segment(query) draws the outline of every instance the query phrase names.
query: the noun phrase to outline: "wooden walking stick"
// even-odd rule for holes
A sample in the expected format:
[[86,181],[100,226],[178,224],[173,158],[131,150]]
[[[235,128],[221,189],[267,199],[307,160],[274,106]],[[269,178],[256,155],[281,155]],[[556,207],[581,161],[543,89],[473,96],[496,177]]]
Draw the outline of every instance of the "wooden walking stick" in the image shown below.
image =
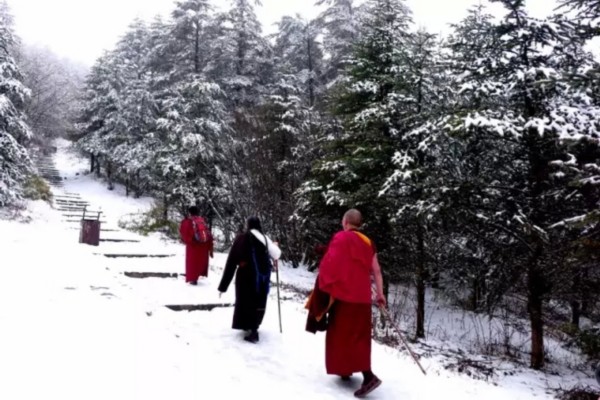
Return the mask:
[[[412,358],[418,366],[424,375],[427,375],[425,370],[419,361],[416,355],[409,346],[397,324],[391,317],[386,307],[384,306],[379,306],[379,308],[387,319],[389,323],[393,326],[401,341],[404,345]],[[372,288],[373,293],[375,294],[375,290],[376,289]]]
[[277,294],[278,309],[279,321],[280,333],[282,333],[282,323],[281,310],[280,289],[279,271],[278,264],[278,260],[275,260],[274,262],[276,274]]
[[423,373],[426,376],[426,372],[425,370],[419,361],[416,355],[412,350],[405,339],[395,321],[391,317],[385,307],[381,306],[380,308],[390,324],[393,326],[400,339],[408,351],[410,355],[415,362]]

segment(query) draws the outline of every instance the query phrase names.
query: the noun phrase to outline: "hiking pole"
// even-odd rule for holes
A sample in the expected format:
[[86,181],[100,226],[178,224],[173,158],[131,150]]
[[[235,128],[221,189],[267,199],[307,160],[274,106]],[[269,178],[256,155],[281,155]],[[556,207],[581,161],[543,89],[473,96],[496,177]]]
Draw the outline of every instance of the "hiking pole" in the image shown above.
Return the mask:
[[282,333],[282,323],[281,310],[280,289],[279,271],[278,264],[278,260],[274,260],[276,274],[277,294],[278,309],[279,321],[280,333]]
[[390,316],[387,309],[381,305],[380,309],[388,320],[388,321],[394,328],[400,339],[408,351],[410,355],[415,362],[423,373],[426,376],[426,372],[420,362],[419,362],[417,357],[408,344],[394,320]]
[[[402,342],[412,358],[418,366],[425,376],[426,375],[426,371],[418,360],[416,355],[409,346],[397,324],[391,317],[386,307],[384,306],[379,306],[379,308],[383,313],[386,318],[396,331],[401,341]],[[374,288],[372,288],[372,291],[375,292]]]

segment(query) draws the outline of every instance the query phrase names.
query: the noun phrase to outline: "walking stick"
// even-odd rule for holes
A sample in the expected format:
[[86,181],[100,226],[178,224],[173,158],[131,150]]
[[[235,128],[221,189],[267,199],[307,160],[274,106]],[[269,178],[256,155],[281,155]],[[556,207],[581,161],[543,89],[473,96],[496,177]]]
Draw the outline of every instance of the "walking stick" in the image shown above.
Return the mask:
[[276,274],[277,292],[278,312],[279,317],[279,321],[280,333],[282,333],[282,323],[281,310],[280,289],[279,270],[278,265],[278,261],[276,260],[274,261]]
[[[424,375],[426,375],[426,371],[418,360],[417,356],[412,350],[405,339],[402,333],[397,324],[391,317],[386,307],[384,306],[379,306],[379,308],[383,313],[386,318],[396,331],[401,341],[404,345],[412,358],[418,366]],[[374,288],[372,288],[372,289],[374,293]]]
[[402,342],[408,351],[410,355],[415,362],[423,373],[426,376],[426,372],[420,362],[419,362],[417,357],[408,344],[394,320],[391,317],[385,307],[381,306],[380,309],[388,320],[389,323],[391,323],[399,337]]

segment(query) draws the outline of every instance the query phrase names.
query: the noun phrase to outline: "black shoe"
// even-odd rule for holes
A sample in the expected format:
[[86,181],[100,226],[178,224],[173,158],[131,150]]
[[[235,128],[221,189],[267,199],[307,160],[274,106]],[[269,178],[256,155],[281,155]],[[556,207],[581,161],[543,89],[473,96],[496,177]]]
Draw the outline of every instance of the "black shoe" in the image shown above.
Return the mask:
[[258,343],[259,341],[259,336],[258,331],[252,331],[251,333],[244,337],[244,340],[253,343]]
[[189,285],[197,285],[197,281],[191,281],[187,283],[191,284]]
[[373,375],[371,379],[365,381],[362,385],[354,394],[355,397],[362,398],[366,397],[366,396],[381,385],[382,381],[374,375]]
[[351,375],[343,375],[339,377],[342,379],[340,380],[347,382],[347,381],[351,381]]

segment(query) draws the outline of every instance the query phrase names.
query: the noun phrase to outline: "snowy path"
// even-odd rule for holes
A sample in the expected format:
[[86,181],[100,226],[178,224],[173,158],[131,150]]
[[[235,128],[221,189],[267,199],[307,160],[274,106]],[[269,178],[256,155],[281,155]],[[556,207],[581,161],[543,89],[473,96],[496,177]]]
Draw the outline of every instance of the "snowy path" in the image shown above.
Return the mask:
[[[184,248],[177,243],[165,242],[157,236],[144,237],[118,229],[117,222],[123,215],[145,209],[151,205],[150,199],[126,199],[119,190],[107,191],[102,184],[81,173],[86,167],[61,148],[56,158],[58,171],[65,177],[64,188],[54,188],[56,196],[65,194],[88,201],[92,208],[101,207],[107,221],[105,225],[119,231],[102,233],[102,237],[134,240],[139,242],[103,242],[98,247],[78,245],[77,223],[66,222],[59,211],[39,202],[30,205],[30,224],[0,221],[0,241],[2,248],[0,291],[0,398],[14,400],[38,398],[125,400],[138,399],[199,399],[216,394],[219,398],[302,399],[349,399],[361,380],[357,377],[348,385],[324,373],[324,336],[304,333],[305,313],[300,299],[285,300],[282,306],[284,334],[279,333],[275,297],[270,300],[259,345],[252,345],[241,340],[241,333],[230,329],[232,308],[217,308],[209,312],[173,312],[165,304],[233,303],[233,288],[219,300],[216,290],[226,255],[218,253],[212,261],[209,279],[195,287],[186,285],[182,277],[136,279],[125,277],[125,271],[182,273]],[[385,383],[368,398],[419,400],[444,398],[475,399],[549,399],[543,379],[520,376],[497,386],[442,370],[432,359],[423,360],[429,374],[425,378],[406,355],[376,344],[373,353],[374,370]],[[282,281],[306,286],[313,282],[309,273],[282,268]],[[105,258],[101,253],[174,254],[167,258]]]

